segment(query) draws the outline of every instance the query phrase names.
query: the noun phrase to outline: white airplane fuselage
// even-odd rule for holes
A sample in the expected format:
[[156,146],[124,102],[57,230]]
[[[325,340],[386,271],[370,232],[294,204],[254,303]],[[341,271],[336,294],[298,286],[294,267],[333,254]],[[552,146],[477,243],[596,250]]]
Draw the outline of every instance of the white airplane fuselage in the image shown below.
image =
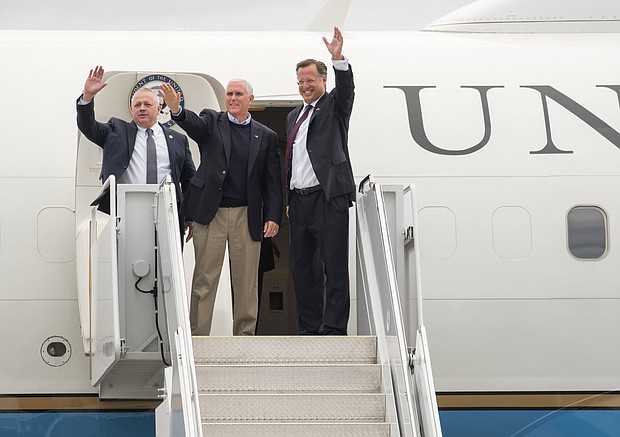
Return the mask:
[[[357,88],[348,144],[357,181],[372,172],[377,183],[416,184],[420,219],[420,242],[425,319],[438,392],[549,391],[608,391],[617,388],[620,357],[615,334],[620,330],[620,297],[617,284],[620,257],[613,240],[620,233],[618,189],[620,182],[620,33],[550,34],[471,34],[420,32],[345,32],[344,54],[350,59]],[[169,32],[60,32],[0,31],[0,81],[3,85],[3,120],[0,219],[0,394],[90,393],[89,364],[82,346],[76,289],[75,236],[77,131],[74,105],[89,69],[101,64],[109,71],[206,74],[225,86],[229,79],[241,77],[252,82],[257,103],[292,107],[299,102],[294,64],[307,57],[330,61],[319,33]],[[603,255],[582,260],[570,252],[566,219],[572,209],[597,207],[606,221]],[[65,339],[73,351],[67,363],[50,362],[42,350],[48,337]],[[97,112],[97,118],[104,122],[111,115]],[[198,111],[205,106],[197,101],[190,109]],[[328,72],[328,90],[333,86],[333,74]],[[96,177],[100,168],[87,169]],[[351,257],[355,246],[351,235]]]

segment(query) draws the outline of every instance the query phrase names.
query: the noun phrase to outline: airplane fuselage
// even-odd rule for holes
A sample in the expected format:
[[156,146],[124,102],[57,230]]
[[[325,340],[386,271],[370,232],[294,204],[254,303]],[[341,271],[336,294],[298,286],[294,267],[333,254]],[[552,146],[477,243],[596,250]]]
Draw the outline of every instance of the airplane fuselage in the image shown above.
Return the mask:
[[[425,32],[352,32],[346,35],[344,53],[350,60],[355,75],[356,97],[350,128],[349,146],[356,180],[372,172],[377,182],[415,184],[418,192],[423,287],[426,321],[438,392],[479,391],[604,391],[616,388],[620,353],[615,346],[620,300],[617,291],[617,257],[613,237],[620,234],[617,188],[620,183],[620,87],[619,34],[449,34]],[[256,111],[299,105],[294,64],[307,56],[329,61],[320,33],[130,32],[54,32],[4,31],[0,33],[0,58],[7,60],[0,71],[4,92],[0,220],[0,350],[0,393],[91,393],[89,364],[82,347],[76,290],[75,234],[81,218],[75,216],[84,200],[76,196],[76,174],[88,174],[91,186],[97,185],[100,167],[79,167],[76,155],[75,101],[90,67],[103,64],[108,71],[136,72],[123,97],[146,75],[206,74],[223,86],[231,78],[246,77],[255,89]],[[581,259],[571,251],[568,218],[573,210],[599,210],[604,223],[604,244],[599,257]],[[73,351],[66,363],[57,363],[46,356],[45,345],[49,337],[68,344]],[[198,112],[206,103],[186,93],[184,105]],[[104,122],[113,114],[101,109],[96,117]],[[333,85],[333,74],[329,72],[328,89]]]

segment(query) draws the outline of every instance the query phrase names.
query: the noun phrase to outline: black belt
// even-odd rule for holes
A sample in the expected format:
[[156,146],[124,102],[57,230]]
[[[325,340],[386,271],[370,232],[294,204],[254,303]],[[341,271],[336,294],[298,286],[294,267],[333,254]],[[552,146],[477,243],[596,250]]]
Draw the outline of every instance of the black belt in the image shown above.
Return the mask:
[[305,196],[310,194],[321,190],[321,186],[320,185],[316,185],[311,187],[298,189],[300,188],[293,188],[292,191],[296,194],[301,196]]

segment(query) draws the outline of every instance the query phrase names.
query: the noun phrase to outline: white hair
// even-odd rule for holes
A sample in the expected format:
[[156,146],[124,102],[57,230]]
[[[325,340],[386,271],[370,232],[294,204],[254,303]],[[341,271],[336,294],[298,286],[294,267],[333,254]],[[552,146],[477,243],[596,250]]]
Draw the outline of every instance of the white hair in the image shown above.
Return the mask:
[[247,80],[243,79],[231,79],[230,81],[229,79],[228,85],[230,85],[232,83],[244,83],[245,85],[246,90],[248,94],[249,95],[253,95],[253,89],[251,85]]
[[150,93],[154,98],[158,105],[159,104],[160,104],[159,96],[154,90],[144,86],[136,91],[133,95],[131,99],[131,105],[133,108],[134,99],[137,94],[142,93]]

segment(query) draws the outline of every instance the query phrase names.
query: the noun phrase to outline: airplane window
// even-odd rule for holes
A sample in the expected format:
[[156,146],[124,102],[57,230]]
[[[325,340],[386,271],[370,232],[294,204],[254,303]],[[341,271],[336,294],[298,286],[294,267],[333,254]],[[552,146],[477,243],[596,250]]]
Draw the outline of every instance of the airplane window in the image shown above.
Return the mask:
[[607,217],[603,210],[597,207],[575,207],[568,212],[567,219],[568,245],[570,253],[578,259],[599,259],[606,253],[607,247]]

